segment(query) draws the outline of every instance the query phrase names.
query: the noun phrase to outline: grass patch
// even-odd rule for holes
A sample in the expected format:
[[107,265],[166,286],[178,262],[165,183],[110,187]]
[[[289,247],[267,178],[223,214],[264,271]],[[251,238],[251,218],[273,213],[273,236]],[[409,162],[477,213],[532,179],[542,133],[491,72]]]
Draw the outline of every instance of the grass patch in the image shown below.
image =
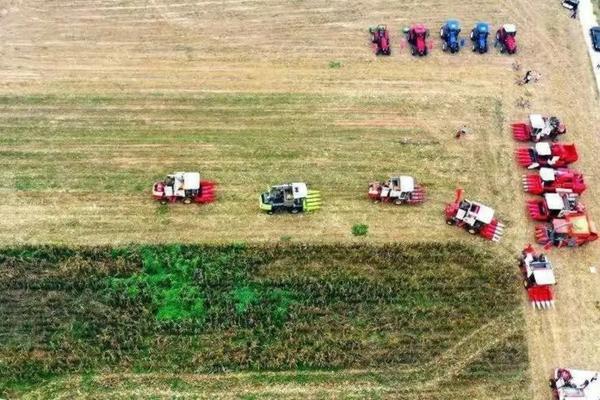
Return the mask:
[[366,236],[368,232],[368,226],[364,224],[356,224],[352,226],[351,231],[354,236]]

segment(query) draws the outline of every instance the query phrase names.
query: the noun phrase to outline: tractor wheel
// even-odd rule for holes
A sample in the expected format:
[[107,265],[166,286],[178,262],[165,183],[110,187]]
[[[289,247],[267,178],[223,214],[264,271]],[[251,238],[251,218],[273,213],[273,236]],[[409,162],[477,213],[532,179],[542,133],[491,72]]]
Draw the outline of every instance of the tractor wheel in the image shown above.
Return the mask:
[[444,42],[442,44],[442,50],[445,51],[447,50],[447,44],[448,43]]
[[453,226],[451,225],[455,225],[455,221],[452,219],[447,219],[446,222],[447,224]]
[[440,30],[440,36],[443,40],[444,36],[444,31],[443,26]]
[[475,235],[477,232],[477,230],[476,229],[471,227],[472,228],[468,228],[468,230],[467,230],[469,234]]
[[528,289],[529,288],[529,284],[527,280],[528,279],[524,279],[523,281],[523,285],[525,289]]
[[297,214],[299,211],[299,209],[297,208],[292,208],[290,211],[291,214]]
[[416,48],[413,46],[411,46],[411,55],[414,56],[417,54]]
[[427,56],[428,52],[428,48],[426,47],[425,47],[423,52],[423,56]]
[[504,44],[501,44],[500,51],[500,53],[504,53],[506,52],[506,48],[505,48]]
[[474,53],[477,49],[475,44],[473,44],[472,46],[472,50]]
[[160,200],[160,204],[163,205],[167,205],[168,203],[169,202],[165,199],[161,199],[163,200]]
[[268,215],[272,215],[275,213],[271,210],[270,210],[268,211],[267,212]]
[[403,204],[403,201],[400,199],[396,199],[394,202],[394,204],[399,205]]
[[474,33],[472,30],[470,34],[470,39],[473,40],[474,40]]
[[183,199],[183,203],[187,205],[190,204],[191,204],[192,200],[191,198],[187,197]]

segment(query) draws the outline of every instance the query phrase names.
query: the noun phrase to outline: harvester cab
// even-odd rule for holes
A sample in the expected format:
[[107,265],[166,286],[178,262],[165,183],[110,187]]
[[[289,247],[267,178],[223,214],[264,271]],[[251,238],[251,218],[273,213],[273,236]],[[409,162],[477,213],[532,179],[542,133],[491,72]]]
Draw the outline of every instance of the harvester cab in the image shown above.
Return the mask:
[[368,194],[371,199],[375,201],[388,202],[392,202],[396,204],[419,204],[425,201],[425,191],[420,185],[416,184],[415,179],[410,176],[396,176],[391,178],[386,182],[373,182],[369,184]]
[[427,40],[429,36],[429,31],[424,24],[415,24],[408,29],[407,34],[407,41],[411,49],[411,54],[414,56],[427,56],[430,45],[428,45]]
[[477,234],[489,240],[496,241],[500,240],[504,232],[504,224],[500,223],[495,217],[495,213],[494,209],[480,203],[462,199],[464,192],[462,189],[457,189],[454,202],[447,205],[444,211],[447,224],[462,227],[471,234]]
[[371,41],[375,47],[375,55],[390,55],[391,53],[390,43],[388,31],[386,25],[381,24],[375,27],[369,27],[369,32],[371,35]]
[[461,46],[464,45],[464,40],[459,37],[461,30],[460,24],[458,20],[449,20],[440,28],[440,36],[442,40],[442,51],[450,51],[451,53],[455,53],[459,51]]
[[546,117],[539,114],[530,114],[528,122],[518,122],[512,124],[513,137],[519,141],[531,141],[538,142],[542,140],[548,139],[555,141],[558,136],[566,133],[566,128],[557,117],[554,116]]
[[552,246],[559,247],[576,247],[598,239],[598,233],[594,223],[590,220],[586,214],[579,214],[575,215],[568,215],[563,218],[559,218],[553,219],[551,223],[535,226],[535,235],[538,244],[543,245],[547,248]]
[[472,43],[472,48],[473,52],[478,52],[481,54],[486,53],[488,50],[489,25],[484,22],[478,22],[471,31],[470,36]]
[[549,308],[554,306],[554,298],[553,287],[556,283],[556,281],[552,265],[549,259],[543,254],[537,254],[531,245],[527,245],[522,252],[520,259],[520,269],[522,273],[524,281],[524,286],[527,291],[529,300],[534,308]]
[[308,212],[318,210],[321,206],[321,201],[320,192],[307,189],[306,183],[288,183],[274,186],[260,195],[260,208],[270,214],[281,211],[287,211],[293,214],[300,212]]
[[574,369],[556,368],[550,380],[550,385],[554,400],[595,400],[600,399],[600,372],[596,371],[578,370]]
[[515,24],[505,24],[496,32],[496,39],[495,46],[500,46],[500,52],[503,53],[514,54],[517,50],[517,45],[516,38],[517,30]]
[[563,218],[568,215],[574,215],[583,213],[585,211],[585,207],[579,201],[579,194],[562,192],[560,193],[545,193],[541,199],[528,200],[527,205],[528,213],[533,220],[540,221],[549,221],[555,218]]
[[154,198],[164,204],[172,202],[181,201],[185,204],[189,204],[193,202],[200,203],[209,203],[215,200],[215,183],[211,181],[201,180],[199,172],[176,172],[166,176],[165,180],[154,183],[152,193]]

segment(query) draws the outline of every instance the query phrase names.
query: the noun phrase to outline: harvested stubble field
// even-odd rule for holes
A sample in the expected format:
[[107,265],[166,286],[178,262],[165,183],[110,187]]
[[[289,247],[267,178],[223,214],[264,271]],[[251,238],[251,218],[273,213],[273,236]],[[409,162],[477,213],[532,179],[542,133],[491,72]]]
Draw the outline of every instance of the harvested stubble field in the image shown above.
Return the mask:
[[[118,398],[157,396],[166,397],[213,398],[262,397],[295,398],[302,393],[314,399],[334,395],[358,397],[414,396],[431,399],[469,398],[527,399],[527,355],[518,290],[511,261],[496,262],[499,253],[484,251],[475,246],[453,243],[444,245],[344,246],[207,247],[191,246],[68,249],[54,247],[5,249],[0,255],[0,311],[4,320],[0,332],[0,368],[6,380],[0,390],[27,398],[111,397]],[[228,375],[214,373],[230,371]]]
[[[416,241],[445,242],[459,238],[481,247],[491,245],[443,224],[441,207],[452,198],[455,185],[464,186],[469,197],[493,205],[509,227],[501,250],[513,255],[532,238],[532,224],[526,221],[519,184],[521,172],[515,165],[508,123],[533,111],[559,115],[569,127],[568,139],[577,142],[582,160],[575,166],[585,172],[590,188],[583,199],[592,216],[600,216],[600,179],[596,176],[600,134],[597,95],[580,29],[557,2],[544,0],[424,1],[276,1],[90,0],[84,1],[0,0],[0,222],[0,244],[120,245],[135,242],[246,242],[307,241],[314,243]],[[600,369],[600,277],[588,271],[600,258],[596,243],[582,250],[553,252],[552,259],[558,268],[557,309],[550,313],[525,312],[531,386],[523,385],[534,400],[547,399],[546,376],[557,364]],[[454,57],[436,50],[425,59],[412,59],[399,44],[401,27],[423,20],[434,32],[448,16],[462,19],[465,32],[479,18],[495,25],[509,21],[518,25],[520,53],[512,58],[494,53],[479,57],[467,50]],[[148,198],[151,182],[174,169],[194,169],[219,182],[219,202],[206,207],[159,207]],[[257,194],[272,182],[301,179],[323,192],[324,208],[314,215],[269,217],[258,212]],[[365,199],[366,183],[396,172],[414,174],[428,189],[430,200],[421,207],[399,208],[371,204]],[[370,53],[366,27],[384,21],[391,27],[394,55],[378,60]],[[131,388],[157,381],[156,395],[170,398],[172,386],[151,375],[117,377],[108,373],[94,378],[101,385]],[[253,375],[190,375],[182,383],[194,394],[208,381],[252,382]],[[517,87],[513,82],[524,73],[512,71],[513,61],[542,73],[542,80],[531,87]],[[342,384],[327,383],[323,396],[340,395],[355,378],[349,368]],[[369,235],[353,239],[349,229],[358,222],[369,225]],[[467,140],[455,141],[453,131],[466,123],[474,134]],[[85,379],[70,378],[57,385],[76,390]],[[312,380],[299,375],[273,373],[279,379]],[[495,398],[489,392],[468,392],[475,398]],[[532,104],[530,111],[515,106],[523,98]],[[316,392],[296,387],[292,397]]]

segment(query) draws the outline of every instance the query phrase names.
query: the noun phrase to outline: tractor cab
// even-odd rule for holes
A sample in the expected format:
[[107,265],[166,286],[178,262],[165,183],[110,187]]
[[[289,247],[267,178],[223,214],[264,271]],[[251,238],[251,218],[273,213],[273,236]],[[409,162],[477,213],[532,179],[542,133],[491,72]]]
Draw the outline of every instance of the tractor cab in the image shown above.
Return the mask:
[[552,285],[556,284],[556,281],[551,262],[544,254],[536,255],[530,245],[523,253],[522,260],[522,264],[524,268],[524,273],[528,288],[535,285]]
[[544,193],[544,199],[549,211],[550,215],[560,218],[566,215],[583,211],[583,207],[579,204],[578,199],[578,195],[571,193]]
[[449,50],[451,53],[455,53],[459,51],[461,45],[459,35],[461,31],[460,24],[458,20],[447,20],[440,30],[440,36],[442,40],[442,49],[445,51]]
[[273,186],[267,191],[260,195],[260,208],[270,214],[279,211],[288,211],[294,214],[303,211],[311,211],[320,208],[320,196],[319,192],[308,190],[306,183],[287,183]]
[[391,177],[389,181],[389,185],[383,187],[382,192],[382,196],[387,196],[397,198],[402,201],[408,200],[411,194],[415,189],[415,182],[413,177],[407,176],[400,176],[396,177]]
[[556,368],[550,381],[550,386],[552,390],[554,399],[559,400],[595,400],[600,399],[600,372],[596,371],[578,370],[574,369]]
[[570,10],[572,10],[577,7],[579,6],[580,0],[563,0],[562,2],[562,6]]
[[467,200],[463,200],[459,205],[459,209],[456,215],[456,218],[471,226],[474,226],[480,223],[485,224],[491,223],[494,217],[495,211],[491,208],[480,203],[475,202],[471,202]]

